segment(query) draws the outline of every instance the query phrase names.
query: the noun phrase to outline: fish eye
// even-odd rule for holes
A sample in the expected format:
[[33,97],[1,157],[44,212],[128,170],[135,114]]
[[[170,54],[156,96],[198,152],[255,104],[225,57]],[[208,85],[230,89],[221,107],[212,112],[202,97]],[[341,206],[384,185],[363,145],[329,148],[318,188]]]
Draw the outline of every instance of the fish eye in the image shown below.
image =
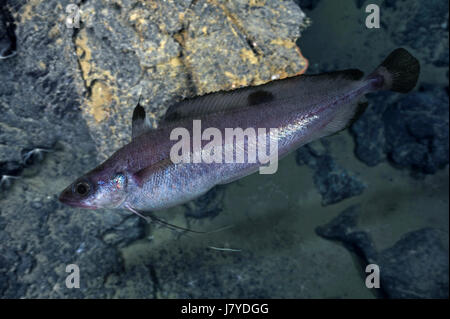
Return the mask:
[[76,184],[74,189],[76,193],[82,196],[83,196],[87,195],[90,189],[90,187],[88,183],[86,182],[80,182]]

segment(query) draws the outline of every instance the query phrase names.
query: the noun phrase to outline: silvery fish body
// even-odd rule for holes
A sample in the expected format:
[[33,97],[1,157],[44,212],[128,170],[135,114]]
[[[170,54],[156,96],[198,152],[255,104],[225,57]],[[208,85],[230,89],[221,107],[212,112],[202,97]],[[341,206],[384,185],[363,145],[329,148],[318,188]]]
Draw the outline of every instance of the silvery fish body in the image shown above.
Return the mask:
[[[365,78],[360,70],[347,70],[309,76],[303,75],[276,81],[264,85],[239,89],[229,92],[220,92],[182,101],[169,108],[164,119],[160,122],[157,129],[150,129],[143,108],[138,105],[133,115],[132,141],[120,149],[102,164],[78,179],[61,193],[60,200],[70,205],[88,208],[123,208],[135,211],[157,210],[181,204],[202,195],[216,185],[224,184],[248,175],[271,163],[262,164],[263,155],[272,155],[270,145],[276,145],[276,159],[281,158],[291,151],[314,140],[337,132],[347,127],[366,105],[361,100],[364,94],[380,90],[409,91],[415,86],[419,71],[419,62],[404,49],[397,49],[372,73]],[[202,140],[202,134],[208,133],[207,128],[213,128],[220,139],[222,161],[210,163],[203,162],[204,149],[211,140],[207,136]],[[190,136],[188,160],[173,162],[173,148],[180,140],[175,132],[180,130]],[[227,132],[237,127],[248,133],[256,132],[256,139],[251,139],[244,134],[237,134],[232,138],[227,138]],[[243,154],[245,159],[237,163],[236,158]],[[235,162],[225,162],[227,156]],[[253,152],[257,149],[256,160]],[[265,143],[261,149],[260,141]]]
[[[336,74],[332,81],[328,75],[328,84],[334,83],[334,89],[327,97],[320,93],[319,85],[327,85],[321,77],[303,77],[270,83],[259,87],[254,87],[240,91],[251,97],[259,95],[268,101],[252,105],[247,104],[235,109],[221,111],[176,121],[168,125],[163,122],[157,131],[146,132],[134,140],[123,150],[123,154],[133,154],[133,149],[141,148],[136,145],[146,145],[141,153],[148,159],[148,153],[159,154],[150,163],[142,159],[143,164],[138,167],[148,168],[146,173],[136,176],[140,185],[135,188],[125,202],[138,210],[149,210],[163,208],[179,204],[197,197],[218,184],[224,184],[257,171],[261,165],[260,161],[248,161],[249,146],[247,141],[225,139],[227,128],[240,128],[244,131],[251,127],[256,132],[262,128],[265,133],[262,138],[270,148],[271,142],[278,146],[278,154],[280,158],[290,151],[330,132],[326,127],[330,124],[337,130],[342,129],[348,122],[336,124],[333,120],[340,107],[357,108],[355,100],[368,91],[371,82],[355,81],[348,78],[348,74]],[[201,120],[202,129],[217,128],[221,133],[224,153],[229,149],[236,159],[236,145],[244,145],[245,163],[226,163],[224,159],[221,163],[193,163],[192,160],[200,150],[192,150],[189,163],[170,163],[170,151],[176,141],[170,141],[170,134],[177,126],[188,129],[190,137],[194,137],[193,120]],[[215,95],[197,99],[196,104],[209,105],[219,98],[223,104],[224,97]],[[301,87],[314,87],[318,90],[304,91]],[[161,144],[156,141],[169,141]],[[208,142],[203,140],[202,147]]]

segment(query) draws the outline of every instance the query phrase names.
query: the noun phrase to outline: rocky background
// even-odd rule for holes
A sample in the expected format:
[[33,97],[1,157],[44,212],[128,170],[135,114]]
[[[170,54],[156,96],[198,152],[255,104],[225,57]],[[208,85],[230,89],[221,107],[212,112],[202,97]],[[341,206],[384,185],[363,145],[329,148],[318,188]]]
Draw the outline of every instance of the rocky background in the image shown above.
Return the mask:
[[[28,1],[0,0],[0,295],[4,298],[78,298],[283,297],[298,298],[448,297],[448,4],[443,1],[378,1],[382,12],[382,28],[374,31],[364,28],[366,2],[349,0],[338,6],[331,0],[263,1],[256,0],[162,1]],[[418,89],[408,95],[388,93],[369,96],[369,110],[347,131],[308,145],[280,163],[280,172],[270,178],[255,175],[227,186],[214,189],[200,199],[157,215],[172,223],[206,231],[233,223],[234,229],[206,235],[194,235],[145,224],[142,220],[125,212],[102,210],[93,212],[65,207],[56,200],[58,192],[130,139],[131,112],[139,99],[152,117],[154,126],[169,105],[185,97],[261,83],[293,75],[356,67],[368,72],[397,46],[407,47],[421,60],[422,72]],[[382,290],[374,292],[364,287],[364,265],[370,262],[382,266]],[[78,264],[81,272],[81,289],[65,288],[67,264]],[[73,2],[80,8],[80,28],[66,27],[66,6]],[[218,252],[208,246],[239,248],[239,252]]]

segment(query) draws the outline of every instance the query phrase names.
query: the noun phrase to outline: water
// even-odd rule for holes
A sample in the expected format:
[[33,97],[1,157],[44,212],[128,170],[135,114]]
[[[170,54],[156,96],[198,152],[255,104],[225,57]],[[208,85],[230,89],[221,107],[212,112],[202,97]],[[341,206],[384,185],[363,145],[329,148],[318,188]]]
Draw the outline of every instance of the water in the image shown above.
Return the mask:
[[[229,229],[207,234],[195,234],[177,231],[155,224],[147,224],[128,213],[104,210],[90,211],[69,208],[58,203],[56,195],[76,177],[97,164],[91,141],[90,148],[60,141],[57,151],[44,154],[42,161],[24,170],[19,180],[1,194],[0,217],[1,254],[0,259],[0,296],[17,298],[24,297],[188,298],[374,298],[382,296],[381,292],[366,288],[364,266],[369,262],[340,243],[324,239],[316,234],[315,228],[329,222],[348,207],[359,205],[358,230],[368,233],[378,252],[391,247],[406,233],[426,227],[436,229],[442,238],[448,261],[448,194],[449,188],[448,165],[433,174],[418,174],[407,168],[399,168],[386,159],[376,166],[368,166],[356,157],[354,137],[346,130],[325,139],[329,146],[329,154],[338,166],[365,184],[363,193],[326,206],[322,205],[322,197],[314,181],[314,170],[306,165],[298,166],[295,152],[282,160],[275,175],[254,174],[219,189],[202,201],[157,212],[157,216],[175,225],[208,232],[231,224]],[[310,63],[309,73],[359,67],[369,73],[394,48],[405,45],[421,62],[422,68],[418,86],[425,83],[448,89],[448,66],[433,62],[429,47],[414,47],[414,43],[402,43],[405,24],[397,22],[409,11],[403,2],[395,10],[390,6],[382,6],[382,29],[368,29],[364,25],[366,14],[363,7],[357,9],[355,1],[340,2],[321,0],[313,10],[305,13],[314,21],[297,43]],[[69,264],[78,264],[82,278],[79,289],[65,288],[65,267]],[[217,251],[209,246],[234,249],[240,251]],[[417,42],[423,41],[424,33],[417,32]],[[448,45],[448,34],[442,45]],[[448,285],[448,276],[441,280]]]

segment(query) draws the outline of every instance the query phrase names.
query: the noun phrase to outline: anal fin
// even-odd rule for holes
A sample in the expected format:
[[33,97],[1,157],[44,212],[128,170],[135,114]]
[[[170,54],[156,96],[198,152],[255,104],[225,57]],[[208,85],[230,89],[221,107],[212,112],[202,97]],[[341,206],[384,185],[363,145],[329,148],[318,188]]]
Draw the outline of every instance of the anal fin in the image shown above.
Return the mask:
[[334,117],[332,121],[327,124],[320,132],[317,136],[314,136],[314,139],[332,135],[337,134],[351,126],[364,112],[368,106],[368,101],[364,98],[359,101],[353,102],[342,106],[343,111],[342,111]]

